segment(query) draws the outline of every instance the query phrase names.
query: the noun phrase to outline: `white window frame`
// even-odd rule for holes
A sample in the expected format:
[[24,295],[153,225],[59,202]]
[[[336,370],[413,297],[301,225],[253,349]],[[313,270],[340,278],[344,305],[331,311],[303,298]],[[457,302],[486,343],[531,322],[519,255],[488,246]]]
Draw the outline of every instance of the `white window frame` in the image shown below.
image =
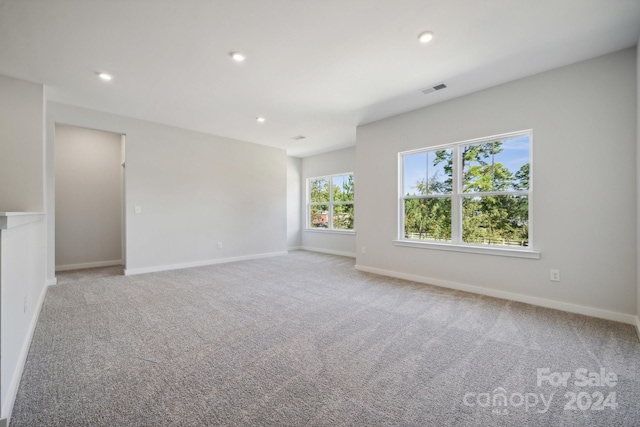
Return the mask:
[[[393,242],[397,246],[483,254],[536,259],[540,259],[540,252],[534,249],[533,236],[533,149],[533,131],[530,129],[496,135],[441,145],[421,148],[398,153],[398,239]],[[404,200],[418,197],[404,195],[404,156],[447,149],[451,149],[453,153],[453,177],[452,193],[443,195],[434,195],[430,197],[445,197],[451,199],[452,207],[451,242],[413,240],[405,238],[404,229]],[[464,193],[462,189],[462,174],[461,147],[508,139],[525,135],[529,137],[529,189],[494,192],[474,192]],[[462,242],[462,202],[465,197],[497,196],[495,195],[527,195],[528,201],[529,237],[528,247],[513,247],[494,245],[485,245]]]
[[[305,231],[325,233],[348,234],[355,234],[355,230],[356,224],[354,215],[354,228],[350,230],[348,229],[337,229],[333,228],[333,205],[354,205],[354,213],[355,215],[355,197],[353,202],[334,202],[333,197],[333,177],[340,176],[350,175],[354,182],[354,193],[355,191],[355,174],[352,172],[345,172],[328,175],[324,175],[306,178],[306,188]],[[311,202],[311,190],[310,181],[320,179],[329,179],[329,202]],[[311,205],[329,205],[328,221],[329,227],[327,228],[313,228],[310,223],[311,219]]]

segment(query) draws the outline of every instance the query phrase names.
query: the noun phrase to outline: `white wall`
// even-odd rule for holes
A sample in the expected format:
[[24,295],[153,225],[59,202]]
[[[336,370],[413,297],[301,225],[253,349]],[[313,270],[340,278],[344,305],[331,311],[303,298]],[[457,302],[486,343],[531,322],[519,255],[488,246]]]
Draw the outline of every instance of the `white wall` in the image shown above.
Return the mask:
[[[37,221],[0,231],[0,314],[0,341],[0,426],[10,415],[32,335],[46,290],[45,267],[45,230],[42,215],[37,215]],[[43,86],[0,76],[0,212],[31,211],[41,212],[44,208],[44,133],[45,99]]]
[[[357,268],[407,275],[440,285],[466,288],[489,294],[514,297],[537,303],[580,312],[584,306],[590,314],[630,322],[636,313],[636,174],[635,155],[636,133],[636,57],[635,48],[619,52],[537,75],[446,102],[359,127],[357,131],[357,247],[366,246],[368,252],[357,256]],[[539,260],[401,247],[393,246],[398,227],[398,152],[492,135],[533,128],[533,248],[542,252]],[[549,280],[549,269],[560,269],[562,281],[558,284]]]
[[21,211],[44,211],[44,184],[43,155],[44,89],[42,85],[34,84],[0,75],[0,212]]
[[[217,262],[245,257],[260,256],[285,252],[287,239],[286,174],[286,152],[282,150],[95,111],[56,103],[48,103],[48,129],[53,128],[55,123],[59,123],[126,134],[126,182],[127,272],[131,274],[154,270]],[[53,249],[50,245],[48,274],[53,275]],[[55,161],[48,147],[48,163]],[[143,210],[140,214],[133,213],[136,204]],[[222,241],[223,247],[219,250],[216,243]],[[52,138],[48,138],[47,144],[54,145]],[[51,196],[48,201],[52,205],[55,201]],[[54,232],[50,225],[50,236]]]
[[636,215],[637,221],[637,238],[636,236],[637,246],[636,272],[637,280],[637,315],[636,326],[639,339],[640,339],[640,37],[636,49],[636,55],[637,59],[636,68],[636,81],[637,99],[636,120],[637,130],[636,134],[637,140],[636,150],[637,162],[636,160],[637,191],[636,195],[637,203]]
[[118,265],[122,263],[122,173],[122,135],[118,134],[65,125],[57,125],[55,129],[55,209],[56,213],[55,242],[56,270],[92,267],[103,265]]
[[287,248],[290,250],[299,249],[301,245],[301,238],[302,228],[301,224],[302,216],[302,180],[301,176],[302,170],[302,159],[295,157],[287,157]]
[[[302,177],[301,184],[303,193],[302,200],[302,247],[305,249],[350,256],[355,256],[356,241],[355,234],[334,233],[323,230],[312,230],[304,229],[307,223],[306,214],[306,179],[315,177],[350,172],[355,172],[356,162],[356,151],[355,147],[343,149],[308,157],[302,158]],[[358,207],[358,193],[359,177],[354,175],[355,209],[357,213]],[[356,218],[355,227],[357,233],[359,226]]]

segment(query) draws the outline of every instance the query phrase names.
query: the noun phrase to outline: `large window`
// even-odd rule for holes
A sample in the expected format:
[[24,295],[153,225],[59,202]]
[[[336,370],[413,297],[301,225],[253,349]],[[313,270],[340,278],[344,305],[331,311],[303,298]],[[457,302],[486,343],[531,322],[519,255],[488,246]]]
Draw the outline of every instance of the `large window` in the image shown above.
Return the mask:
[[342,174],[312,178],[307,180],[307,214],[308,228],[317,229],[350,230],[354,230],[354,186],[353,173]]
[[525,131],[442,146],[400,153],[401,182],[400,207],[400,241],[434,242],[473,246],[497,246],[523,249],[531,246],[530,226],[531,194],[530,175],[532,131]]

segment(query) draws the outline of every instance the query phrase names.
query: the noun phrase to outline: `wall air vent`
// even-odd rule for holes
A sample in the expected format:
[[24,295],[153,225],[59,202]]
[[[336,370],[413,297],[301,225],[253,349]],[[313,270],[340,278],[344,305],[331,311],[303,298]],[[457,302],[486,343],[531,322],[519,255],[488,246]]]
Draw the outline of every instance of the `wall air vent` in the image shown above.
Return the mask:
[[424,94],[427,94],[444,89],[447,87],[443,82],[432,87],[422,90],[423,95]]
[[307,138],[306,137],[302,135],[298,135],[293,137],[290,139],[297,141],[303,140]]

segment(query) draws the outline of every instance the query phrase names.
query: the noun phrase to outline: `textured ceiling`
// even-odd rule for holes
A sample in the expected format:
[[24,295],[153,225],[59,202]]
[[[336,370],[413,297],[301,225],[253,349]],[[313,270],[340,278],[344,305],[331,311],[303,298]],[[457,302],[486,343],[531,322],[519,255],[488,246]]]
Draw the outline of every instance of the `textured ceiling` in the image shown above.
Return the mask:
[[[302,156],[354,145],[356,126],[519,78],[635,45],[640,33],[640,1],[634,0],[308,0],[0,0],[0,74],[45,84],[51,100],[286,149],[289,155]],[[426,46],[417,42],[417,35],[424,30],[434,31],[435,39]],[[424,96],[420,90],[444,81],[449,88]],[[100,70],[113,74],[114,80],[105,84],[95,76]],[[228,54],[238,50],[248,57],[243,63],[235,63]],[[304,141],[292,141],[293,135],[307,135]],[[264,116],[268,121],[258,125],[255,117]]]

